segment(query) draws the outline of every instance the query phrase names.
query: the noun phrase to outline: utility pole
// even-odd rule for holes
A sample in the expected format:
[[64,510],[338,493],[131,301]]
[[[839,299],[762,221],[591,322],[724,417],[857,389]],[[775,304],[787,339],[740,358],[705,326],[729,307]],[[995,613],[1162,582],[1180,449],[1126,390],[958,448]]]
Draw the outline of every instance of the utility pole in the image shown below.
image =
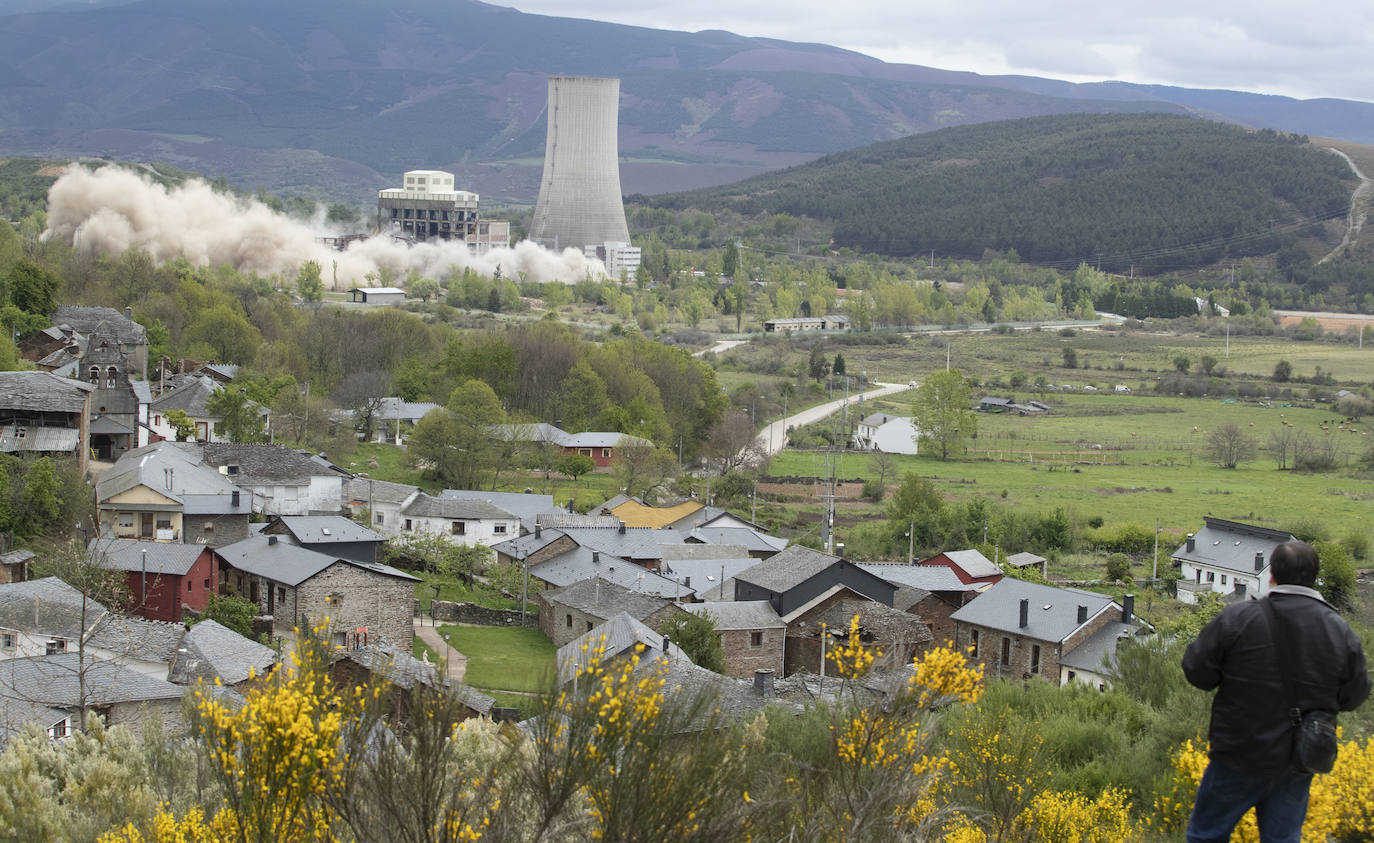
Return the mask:
[[1158,588],[1157,578],[1159,539],[1161,528],[1157,518],[1156,525],[1152,571],[1152,586]]

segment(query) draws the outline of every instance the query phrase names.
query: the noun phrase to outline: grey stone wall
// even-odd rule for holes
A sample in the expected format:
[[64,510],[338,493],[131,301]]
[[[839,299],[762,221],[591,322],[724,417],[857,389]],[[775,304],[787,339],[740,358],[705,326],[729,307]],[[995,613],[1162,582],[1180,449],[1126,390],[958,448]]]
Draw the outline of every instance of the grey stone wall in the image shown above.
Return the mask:
[[[213,547],[221,547],[247,538],[249,534],[249,523],[247,515],[236,514],[232,515],[183,515],[183,543],[190,544],[200,543]],[[212,525],[210,529],[204,528],[207,523]]]
[[[1044,641],[988,628],[958,623],[958,646],[966,648],[972,643],[971,630],[979,629],[979,651],[972,659],[983,664],[988,677],[1002,676],[1017,679],[1036,675],[1058,685],[1060,673],[1059,660],[1062,653],[1071,651],[1110,621],[1120,617],[1120,611],[1111,609],[1101,613],[1083,628],[1064,641],[1062,647],[1059,642]],[[1009,639],[1009,663],[1004,665],[1001,659],[1004,638]],[[1034,648],[1040,646],[1039,671],[1032,672]]]
[[[784,656],[785,628],[757,630],[726,630],[719,633],[722,647],[727,676],[744,679],[752,679],[757,669],[772,669],[777,678],[784,676]],[[760,633],[762,641],[759,647],[751,644],[754,632]]]
[[353,565],[340,562],[302,583],[296,590],[295,610],[297,619],[303,614],[312,625],[321,623],[325,617],[329,617],[329,634],[331,638],[337,634],[352,635],[359,627],[366,627],[371,641],[379,634],[394,645],[408,651],[413,637],[413,617],[414,595],[412,581],[373,573]]
[[142,737],[145,732],[145,728],[155,721],[160,724],[161,734],[169,736],[177,736],[186,732],[187,726],[183,712],[181,698],[140,702],[120,703],[110,707],[107,719],[107,726],[122,725],[130,730],[135,736]]
[[[518,626],[522,624],[520,611],[489,608],[475,604],[436,600],[431,603],[432,612],[437,621],[462,623],[485,626]],[[528,611],[524,620],[524,625],[530,627],[538,627],[540,618],[539,603],[535,600],[529,600]]]

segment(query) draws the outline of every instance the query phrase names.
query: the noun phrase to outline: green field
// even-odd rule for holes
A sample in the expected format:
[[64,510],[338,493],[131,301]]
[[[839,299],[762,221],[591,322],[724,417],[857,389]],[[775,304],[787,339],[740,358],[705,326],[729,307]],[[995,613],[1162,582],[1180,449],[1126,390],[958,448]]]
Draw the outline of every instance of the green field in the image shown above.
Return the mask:
[[553,682],[556,650],[548,639],[537,629],[514,627],[488,627],[457,625],[440,625],[439,634],[448,640],[453,648],[467,657],[467,666],[464,680],[466,684],[484,691],[503,691],[538,693],[547,690]]

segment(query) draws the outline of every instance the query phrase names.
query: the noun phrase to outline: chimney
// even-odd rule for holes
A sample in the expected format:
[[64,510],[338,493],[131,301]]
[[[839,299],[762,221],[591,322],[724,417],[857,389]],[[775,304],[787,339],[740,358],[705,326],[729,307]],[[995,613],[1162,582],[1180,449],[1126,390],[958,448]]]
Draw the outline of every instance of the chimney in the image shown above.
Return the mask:
[[772,697],[774,692],[774,671],[771,669],[757,669],[754,673],[754,689],[757,694],[764,697]]
[[1083,605],[1077,605],[1077,622],[1081,624],[1087,621],[1087,606]]
[[691,580],[690,576],[686,576],[688,577],[684,577],[684,583],[683,583],[686,588],[691,588]]
[[594,550],[592,553],[592,560],[593,564],[599,564],[600,560],[600,555],[599,551]]
[[668,636],[664,636],[662,640],[662,649],[664,654],[667,655],[671,644],[671,640]]
[[132,321],[132,310],[130,306],[126,306],[124,313],[126,318]]
[[1019,609],[1019,627],[1024,629],[1028,626],[1029,604],[1029,600],[1024,598],[1020,600]]
[[1257,551],[1255,554],[1254,565],[1254,569],[1257,573],[1262,570],[1264,566],[1265,560],[1263,552]]
[[541,537],[541,526],[538,524],[536,524],[534,535],[535,538],[538,539]]
[[238,508],[240,505],[240,490],[234,490],[231,494],[231,504],[234,508]]
[[1191,533],[1187,535],[1186,546],[1186,552],[1191,553],[1195,552],[1195,535]]
[[276,545],[278,541],[278,537],[275,535],[268,535],[268,545],[272,546]]
[[1123,607],[1121,620],[1123,624],[1131,624],[1133,620],[1135,595],[1127,593],[1123,597],[1122,603]]
[[619,529],[618,527],[619,534],[623,535],[626,534],[626,523],[622,520],[619,524]]

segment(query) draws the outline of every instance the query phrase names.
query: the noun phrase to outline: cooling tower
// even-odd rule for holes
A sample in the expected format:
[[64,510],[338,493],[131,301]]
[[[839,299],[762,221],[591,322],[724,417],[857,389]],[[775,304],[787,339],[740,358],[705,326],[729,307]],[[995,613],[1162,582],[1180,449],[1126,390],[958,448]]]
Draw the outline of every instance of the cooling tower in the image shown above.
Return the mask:
[[630,239],[624,213],[618,167],[618,78],[549,77],[548,90],[546,153],[541,185],[532,220],[530,239],[550,248],[584,247],[612,242],[628,243]]

